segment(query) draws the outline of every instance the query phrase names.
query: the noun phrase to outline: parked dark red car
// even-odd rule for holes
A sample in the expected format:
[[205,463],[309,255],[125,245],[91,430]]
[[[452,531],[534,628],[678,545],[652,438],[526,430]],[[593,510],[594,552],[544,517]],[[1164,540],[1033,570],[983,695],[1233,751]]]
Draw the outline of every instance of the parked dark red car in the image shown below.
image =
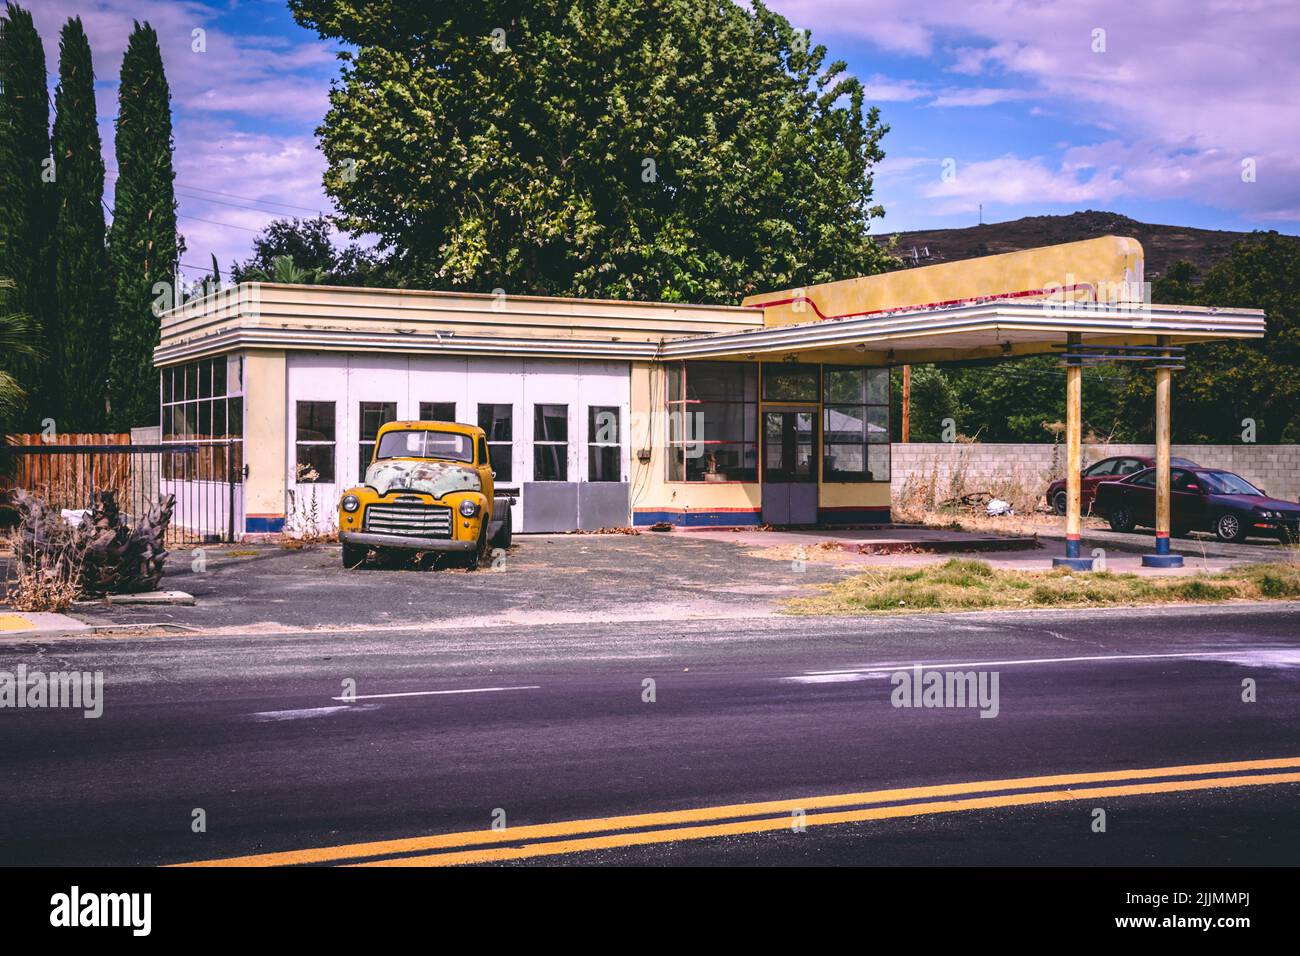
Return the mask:
[[[1182,536],[1191,531],[1212,531],[1223,541],[1239,542],[1250,536],[1276,538],[1284,542],[1300,540],[1300,503],[1271,498],[1240,476],[1222,469],[1194,468],[1171,468],[1171,533]],[[1093,512],[1106,516],[1114,531],[1131,531],[1137,526],[1153,527],[1155,518],[1155,468],[1148,468],[1117,481],[1104,481],[1097,486]]]
[[[1101,482],[1115,480],[1155,465],[1154,457],[1133,455],[1107,457],[1082,470],[1081,513],[1088,514],[1092,510],[1096,489]],[[1066,479],[1061,478],[1052,482],[1047,488],[1046,500],[1057,515],[1066,514]],[[1195,468],[1200,466],[1186,458],[1171,458],[1171,466]]]

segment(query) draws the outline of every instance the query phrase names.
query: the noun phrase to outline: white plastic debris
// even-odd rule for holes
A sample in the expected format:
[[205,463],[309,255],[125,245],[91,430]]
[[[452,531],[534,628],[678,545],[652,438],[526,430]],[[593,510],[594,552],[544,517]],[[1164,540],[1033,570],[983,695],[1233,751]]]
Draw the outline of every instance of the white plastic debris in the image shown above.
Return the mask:
[[986,513],[989,517],[1015,514],[1014,509],[1009,502],[999,499],[994,498],[989,501],[986,509]]
[[86,518],[90,513],[89,509],[81,509],[77,510],[65,509],[61,509],[61,516],[73,526],[79,526]]

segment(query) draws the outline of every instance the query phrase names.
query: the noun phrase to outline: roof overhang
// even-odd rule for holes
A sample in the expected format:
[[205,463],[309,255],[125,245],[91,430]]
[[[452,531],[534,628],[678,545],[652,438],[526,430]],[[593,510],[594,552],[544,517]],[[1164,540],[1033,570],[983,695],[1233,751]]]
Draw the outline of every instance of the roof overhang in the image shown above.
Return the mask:
[[1079,333],[1086,342],[1135,345],[1154,344],[1162,337],[1172,345],[1230,339],[1260,339],[1265,334],[1265,313],[1252,309],[1219,309],[1158,305],[1096,305],[1081,303],[996,301],[941,308],[911,310],[684,337],[663,344],[659,358],[705,359],[789,358],[822,361],[858,356],[853,360],[888,364],[978,360],[991,357],[1046,353],[1059,349],[1070,333]]

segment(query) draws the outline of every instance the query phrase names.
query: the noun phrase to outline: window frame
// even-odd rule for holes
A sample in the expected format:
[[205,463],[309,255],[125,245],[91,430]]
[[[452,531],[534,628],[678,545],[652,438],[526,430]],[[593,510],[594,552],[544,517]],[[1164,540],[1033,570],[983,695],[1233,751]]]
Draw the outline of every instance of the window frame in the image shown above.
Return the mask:
[[[665,392],[667,412],[665,424],[665,484],[761,484],[762,366],[759,362],[683,361],[666,364]],[[693,446],[738,448],[741,463],[739,470],[741,477],[712,479],[690,477],[690,471],[687,466],[687,449]],[[688,414],[699,414],[702,427],[707,406],[739,407],[742,430],[741,439],[710,439],[704,436],[691,439]],[[707,367],[734,368],[741,377],[741,399],[690,398],[690,375],[699,374]],[[680,477],[674,477],[674,459],[680,459]],[[748,436],[743,434],[749,409],[748,421],[752,423]],[[745,466],[746,453],[752,454],[752,465]]]
[[[387,424],[398,420],[396,401],[369,401],[363,400],[358,403],[357,433],[358,441],[358,467],[357,482],[363,481],[373,457],[374,450],[380,430]],[[367,410],[366,406],[382,406],[385,414],[387,409],[392,408],[392,417],[380,422],[374,430],[374,438],[365,439]],[[370,454],[365,453],[368,447]]]
[[[294,408],[295,462],[293,477],[293,484],[336,484],[338,470],[337,450],[338,442],[338,402],[328,399],[296,399]],[[305,440],[300,437],[302,417],[301,413],[303,405],[329,406],[333,433],[333,439],[311,439]],[[304,479],[301,474],[301,468],[304,463],[298,450],[303,446],[312,447],[328,447],[330,451],[330,473],[328,478],[320,474],[316,479]]]
[[[623,483],[622,443],[623,432],[622,417],[622,408],[617,405],[588,405],[587,410],[587,481],[593,483]],[[613,441],[598,441],[597,418],[601,413],[613,412],[615,435]],[[610,449],[614,450],[616,477],[595,477],[594,473],[597,463],[607,457],[605,453]]]
[[[821,400],[821,482],[825,484],[889,484],[892,477],[892,451],[889,439],[891,386],[889,381],[890,369],[886,366],[852,365],[828,365],[823,366]],[[859,409],[863,435],[860,441],[829,440],[827,436],[835,433],[828,420],[828,416],[837,409]],[[840,372],[855,372],[862,375],[860,401],[848,402],[830,399],[827,391],[833,375]],[[832,467],[830,450],[838,447],[861,448],[862,471],[848,471]],[[885,381],[883,400],[872,401],[872,374]],[[881,424],[873,419],[879,415],[883,415],[882,438],[872,441],[872,426]],[[872,463],[882,457],[885,459],[885,476],[878,476]]]
[[[569,427],[569,413],[570,407],[567,403],[545,402],[533,403],[533,467],[532,482],[555,482],[564,483],[569,481],[568,473]],[[546,421],[561,417],[552,413],[548,415],[544,409],[563,409],[562,417],[564,432],[563,440],[546,437],[539,437],[539,433],[546,433]],[[557,466],[557,477],[539,477],[539,464],[542,460],[542,451],[551,450],[552,463]]]
[[[513,483],[513,458],[514,444],[513,433],[514,407],[513,403],[488,402],[478,402],[476,409],[476,423],[485,433],[490,465],[495,474],[495,480],[509,484]],[[509,434],[509,438],[493,440],[492,435],[492,425],[498,421],[504,421]],[[504,469],[492,453],[493,447],[502,447],[506,449]],[[485,426],[484,419],[485,409],[494,409],[507,408],[507,413],[503,419],[496,418],[495,411],[488,412],[489,420]]]

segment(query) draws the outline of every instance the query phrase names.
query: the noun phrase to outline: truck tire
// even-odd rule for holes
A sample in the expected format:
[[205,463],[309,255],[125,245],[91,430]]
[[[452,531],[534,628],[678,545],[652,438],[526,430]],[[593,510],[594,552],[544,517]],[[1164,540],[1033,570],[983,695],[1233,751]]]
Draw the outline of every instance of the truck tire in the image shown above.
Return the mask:
[[498,530],[493,537],[491,544],[493,548],[510,549],[512,542],[512,525],[511,510],[508,506],[505,511],[505,517]]
[[470,571],[477,571],[479,568],[488,548],[488,541],[487,526],[485,522],[481,528],[479,537],[475,549],[466,556],[465,563],[466,569]]
[[368,548],[364,546],[343,544],[342,547],[342,565],[346,568],[350,569],[355,568],[364,563],[368,555]]

